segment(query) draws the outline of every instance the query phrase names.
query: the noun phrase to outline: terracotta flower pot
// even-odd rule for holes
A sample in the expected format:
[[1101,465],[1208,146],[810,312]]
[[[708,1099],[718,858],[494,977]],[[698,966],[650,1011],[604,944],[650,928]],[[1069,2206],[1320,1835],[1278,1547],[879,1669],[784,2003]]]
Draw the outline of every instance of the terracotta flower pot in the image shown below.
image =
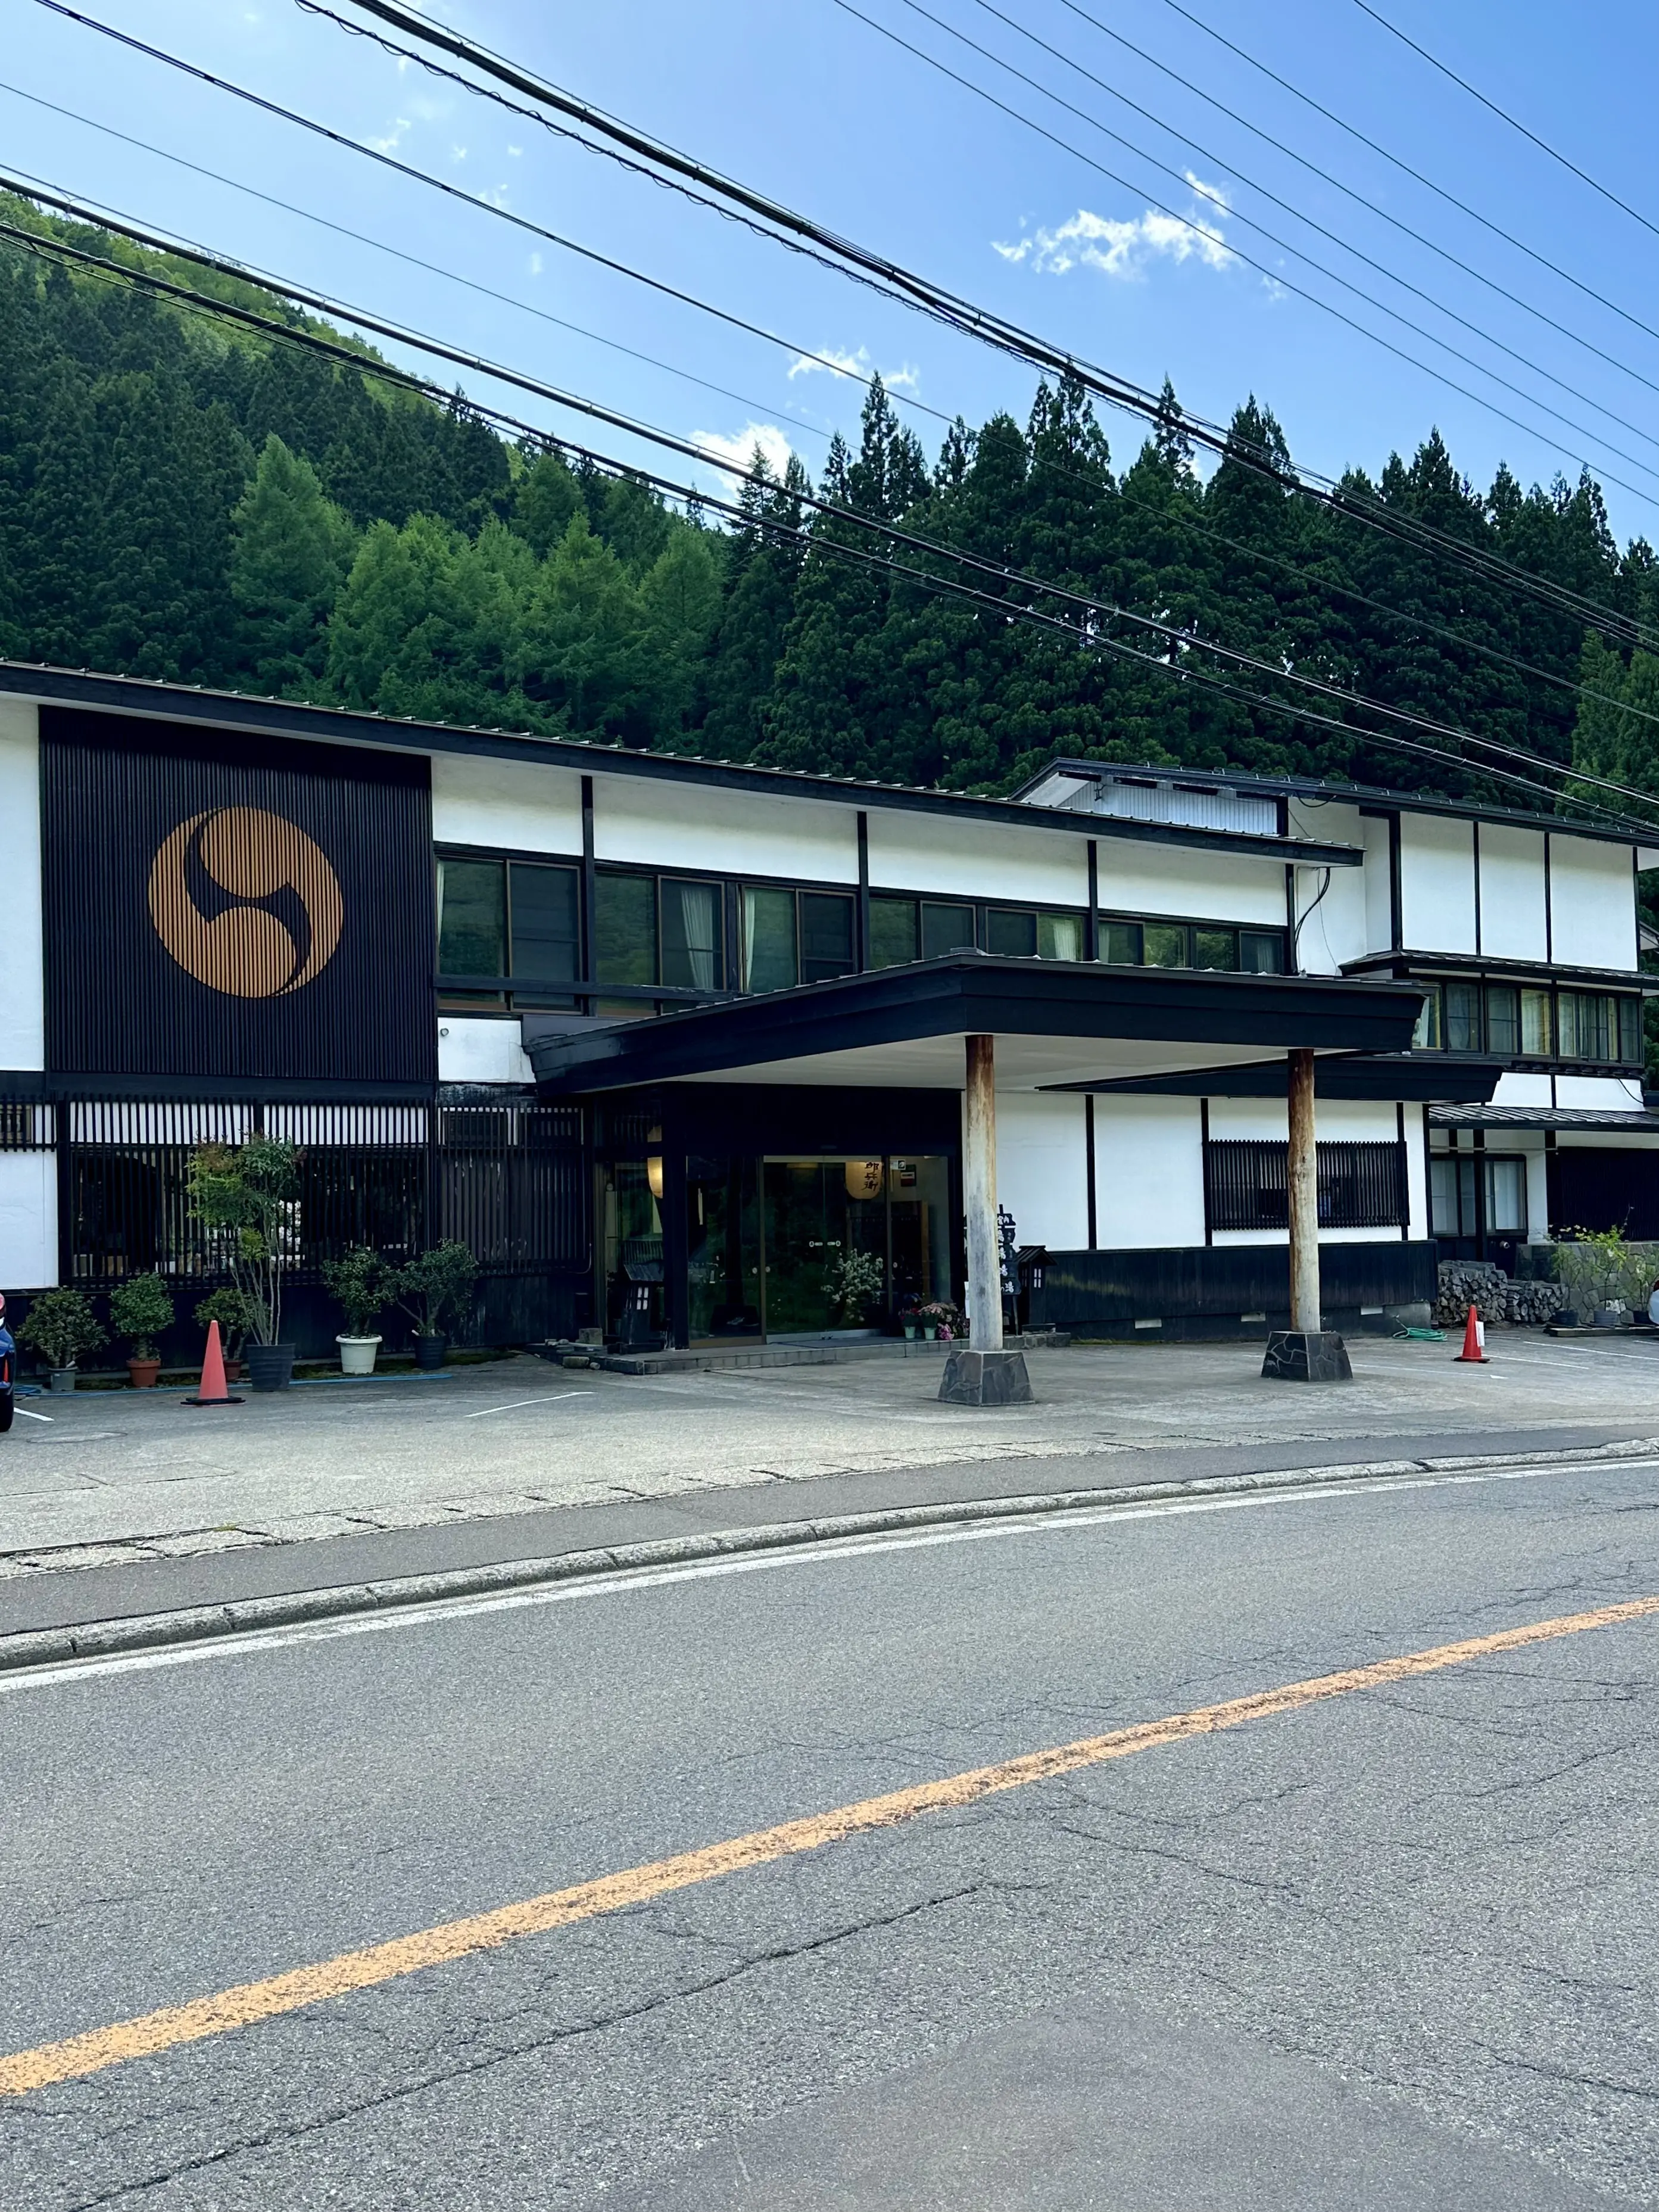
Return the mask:
[[157,1386],[161,1363],[159,1357],[152,1358],[130,1358],[127,1363],[131,1387],[139,1389],[153,1389]]

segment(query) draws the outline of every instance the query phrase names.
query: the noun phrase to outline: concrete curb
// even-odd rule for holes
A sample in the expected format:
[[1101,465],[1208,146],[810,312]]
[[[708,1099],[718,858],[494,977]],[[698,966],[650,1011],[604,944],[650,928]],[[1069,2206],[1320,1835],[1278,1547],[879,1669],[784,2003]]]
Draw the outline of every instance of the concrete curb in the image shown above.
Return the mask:
[[908,1529],[975,1522],[1026,1519],[1056,1513],[1171,1499],[1304,1489],[1341,1482],[1516,1468],[1607,1464],[1659,1455],[1659,1437],[1580,1449],[1382,1461],[890,1509],[666,1539],[145,1615],[0,1637],[0,1674],[308,1622],[603,1575]]

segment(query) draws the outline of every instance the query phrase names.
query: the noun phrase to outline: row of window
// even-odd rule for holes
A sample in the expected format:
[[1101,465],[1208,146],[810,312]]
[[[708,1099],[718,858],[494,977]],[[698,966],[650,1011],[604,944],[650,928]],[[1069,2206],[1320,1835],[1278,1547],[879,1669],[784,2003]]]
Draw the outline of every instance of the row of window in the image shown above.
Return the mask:
[[[854,902],[851,895],[605,870],[596,871],[595,981],[601,988],[765,992],[825,980],[854,969]],[[580,871],[555,864],[446,857],[439,861],[439,967],[448,1000],[545,1004],[582,980]],[[975,948],[1004,957],[1080,961],[1084,957],[1084,919],[1079,914],[878,894],[871,897],[869,964],[877,969]],[[1102,915],[1099,926],[1100,957],[1115,964],[1279,974],[1285,969],[1284,932]],[[728,975],[727,897],[734,899],[736,982]],[[462,991],[459,979],[495,980],[494,991]]]
[[1428,986],[1413,1042],[1418,1048],[1489,1054],[1498,1057],[1551,1058],[1613,1064],[1639,1064],[1643,1056],[1642,1000],[1632,994],[1579,992],[1459,981]]
[[[1522,1158],[1466,1153],[1434,1154],[1430,1160],[1431,1232],[1439,1238],[1470,1238],[1479,1234],[1482,1210],[1486,1234],[1524,1239],[1528,1232],[1526,1161]],[[1478,1207],[1477,1191],[1484,1200],[1484,1208]]]

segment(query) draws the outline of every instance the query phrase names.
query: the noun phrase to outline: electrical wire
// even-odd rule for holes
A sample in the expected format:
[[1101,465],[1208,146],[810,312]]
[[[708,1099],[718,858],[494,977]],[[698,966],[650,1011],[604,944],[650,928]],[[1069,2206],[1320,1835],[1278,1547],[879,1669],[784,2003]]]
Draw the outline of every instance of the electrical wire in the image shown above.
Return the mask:
[[[1396,357],[1584,469],[1589,465],[1587,455],[1515,415],[1230,241],[1213,230],[1207,234],[1231,256],[1263,276],[1269,283],[1302,299]],[[856,6],[852,0],[832,0],[832,4],[1000,112],[1130,193],[1146,198],[1151,208],[1200,237],[1206,235],[1202,222],[1169,206],[1029,115]],[[1243,214],[1201,191],[1223,212],[1388,317],[1635,468],[1659,480],[1659,471],[1452,344]],[[1131,143],[927,9],[919,0],[901,0],[906,6],[1025,85],[1121,144]],[[1603,477],[1650,506],[1659,507],[1659,496],[1602,468]],[[1181,174],[1132,145],[1131,149],[1170,174]]]
[[1657,238],[1659,227],[1605,186],[1444,64],[1364,0],[1354,0],[1354,3],[1368,16],[1479,103],[1601,196]]
[[[1293,162],[1379,219],[1557,333],[1650,390],[1659,391],[1657,385],[1629,364],[1514,292],[1389,210],[1209,92],[1079,4],[1079,0],[1059,0],[1071,14]],[[1157,124],[1160,119],[1114,87],[1103,84],[1103,89]],[[1638,323],[1636,326],[1659,340],[1659,328]],[[975,0],[990,13],[1001,15],[988,0]]]
[[1181,3],[1181,0],[1163,0],[1172,11],[1309,108],[1443,201],[1583,295],[1650,337],[1659,337],[1659,331],[1541,253],[1514,233],[1508,231],[1326,106]]
[[[0,80],[0,88],[63,117],[223,185],[350,239],[527,313],[758,411],[769,411],[769,404],[729,391],[671,362],[665,362],[462,276],[452,270],[406,253],[386,242],[342,226],[322,216],[208,168],[185,157]],[[1130,504],[1257,561],[1263,561],[1307,582],[1366,606],[1419,634],[1433,635],[1550,685],[1659,725],[1659,715],[1626,705],[1616,697],[1533,665],[1486,642],[1468,638],[1420,616],[1407,614],[1350,586],[1323,578],[1309,579],[1303,566],[1259,547],[1249,547],[1202,523],[1193,514],[1139,500],[1120,480],[1117,495]],[[433,185],[484,212],[502,216],[556,244],[572,244],[487,200],[479,199],[407,164],[393,161],[390,165],[406,175]],[[301,114],[276,111],[305,127],[317,130],[334,142],[384,160],[374,149],[317,125]],[[808,357],[799,346],[756,325],[743,324],[738,326],[782,348],[798,358]],[[948,426],[951,419],[946,413],[901,392],[892,397]],[[1045,465],[1066,479],[1093,489],[1091,481],[1051,461]],[[868,389],[874,380],[848,367],[836,371]],[[714,314],[722,313],[690,295],[673,292],[675,297]],[[627,265],[605,262],[624,275],[638,275]],[[821,437],[830,434],[811,423],[799,423]],[[240,88],[226,84],[224,88],[240,92]]]
[[[1089,83],[1152,123],[1158,129],[1188,147],[1200,158],[1207,162],[1225,169],[1231,177],[1274,205],[1281,209],[1318,234],[1326,239],[1387,279],[1424,301],[1436,311],[1514,360],[1530,368],[1537,374],[1577,399],[1650,444],[1659,445],[1659,441],[1637,423],[1632,422],[1547,369],[1516,348],[1510,345],[1490,331],[1461,313],[1434,295],[1355,245],[1340,233],[1316,221],[1304,209],[1285,198],[1263,184],[1260,179],[1249,176],[1235,164],[1226,161],[1222,155],[1172,125],[1098,76],[1062,49],[1052,44],[994,4],[994,0],[975,0],[975,3],[985,12],[1068,69],[1082,77]],[[965,39],[964,35],[945,20],[933,15],[925,9],[918,5],[918,0],[903,0],[903,3],[947,31],[951,34],[970,45],[975,52],[981,52],[994,61],[998,58],[988,50]],[[1108,131],[1106,134],[1148,161],[1152,161],[1167,174],[1180,179],[1184,173],[1178,171],[1167,163],[1158,161],[1144,149],[1134,146],[1132,142]],[[1659,385],[1611,356],[1601,354],[1600,357],[1655,392],[1659,394]],[[1527,303],[1517,299],[1515,295],[1495,284],[1490,287],[1512,305],[1526,308]],[[1230,209],[1229,212],[1260,232],[1261,235],[1273,239],[1273,234],[1267,232],[1249,216],[1239,214],[1237,210]],[[1540,319],[1547,323],[1552,328],[1579,343],[1584,343],[1564,325],[1540,315]],[[1078,114],[1097,129],[1106,132],[1106,126],[1080,109],[1072,108],[1069,112]],[[1061,4],[1069,6],[1086,21],[1093,22],[1095,19],[1074,6],[1074,0],[1061,0]],[[1406,226],[1396,224],[1396,227],[1407,231],[1407,234],[1419,239],[1419,242],[1429,246],[1437,252],[1440,249],[1432,246],[1432,241],[1421,238],[1419,234],[1407,230]],[[1335,274],[1323,269],[1322,264],[1310,259],[1305,255],[1298,255],[1311,267],[1321,270],[1323,274]],[[1036,84],[1036,80],[1025,77],[1023,81],[1035,85],[1050,98],[1057,97],[1045,87]],[[1357,295],[1369,300],[1370,295],[1360,292]],[[1337,276],[1335,281],[1346,283],[1346,280]],[[1407,323],[1407,327],[1419,329],[1418,325]],[[1273,243],[1284,245],[1284,241],[1273,239]],[[1299,252],[1295,247],[1286,247],[1290,252]],[[1466,268],[1465,264],[1455,263],[1459,268]],[[1480,278],[1481,282],[1490,283],[1491,280]],[[1394,218],[1384,216],[1384,219],[1393,222]],[[1323,172],[1315,170],[1314,173],[1323,175]],[[1370,206],[1370,203],[1362,201],[1361,204]],[[1311,167],[1311,164],[1303,163],[1302,166]],[[1471,270],[1465,273],[1478,274]],[[1280,149],[1288,153],[1290,149]],[[1436,338],[1436,343],[1444,343]],[[1000,66],[1009,66],[1000,63]],[[1327,179],[1334,183],[1337,180]],[[1373,301],[1370,304],[1380,304]],[[1511,386],[1510,389],[1520,388]],[[1535,312],[1528,308],[1528,313]],[[1279,142],[1268,141],[1275,144]],[[1393,310],[1384,310],[1392,313]],[[1383,210],[1373,210],[1379,213]]]
[[[1177,628],[965,553],[803,491],[791,490],[791,500],[817,514],[1048,599],[1060,599],[1085,609],[1088,622],[1073,622],[1011,599],[842,544],[818,532],[802,541],[880,566],[1012,619],[1031,621],[1102,650],[1273,714],[1388,749],[1401,750],[1527,788],[1555,802],[1564,796],[1582,803],[1581,787],[1589,784],[1643,805],[1656,803],[1647,793],[1312,679]],[[245,283],[256,278],[310,311],[325,313],[571,409],[775,494],[776,483],[677,436],[497,364],[197,249],[166,241],[127,222],[105,219],[104,227],[137,244]],[[1101,616],[1154,632],[1177,650],[1199,649],[1273,679],[1538,769],[1567,780],[1565,793],[1508,769],[1391,732],[1382,733],[1131,647],[1096,628]],[[106,272],[255,330],[304,342],[356,369],[388,379],[450,407],[454,398],[435,384],[305,329],[276,323],[238,303],[209,299],[150,272],[136,271],[60,240],[0,221],[0,235],[32,251]],[[605,465],[723,509],[731,506],[606,455],[589,455]],[[98,224],[99,216],[60,194],[37,193],[81,220]],[[518,422],[525,435],[572,449],[568,439]],[[0,189],[17,190],[13,180],[0,177]],[[469,401],[475,413],[495,414]],[[1608,811],[1589,801],[1598,816]]]
[[[684,196],[783,244],[966,335],[1060,377],[1073,377],[1096,399],[1156,422],[1162,418],[1162,398],[1127,380],[1056,346],[753,190],[730,179],[524,70],[479,44],[391,0],[356,0],[363,11],[405,32],[418,43],[408,46],[346,18],[320,0],[295,0],[300,8],[409,62]],[[1542,602],[1632,643],[1657,642],[1653,633],[1565,587],[1354,489],[1352,485],[1300,465],[1288,472],[1283,459],[1200,416],[1185,414],[1182,426],[1194,443],[1350,515],[1363,515],[1386,535],[1431,550],[1473,572],[1511,581]],[[599,144],[432,58],[421,46],[434,46],[589,129]],[[60,14],[74,14],[58,0],[36,0]]]

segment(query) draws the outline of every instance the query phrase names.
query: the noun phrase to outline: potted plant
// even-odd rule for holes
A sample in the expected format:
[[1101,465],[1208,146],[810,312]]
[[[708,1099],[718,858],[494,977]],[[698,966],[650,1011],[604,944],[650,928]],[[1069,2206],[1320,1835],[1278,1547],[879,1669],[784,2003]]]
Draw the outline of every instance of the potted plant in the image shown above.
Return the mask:
[[173,1297],[159,1274],[152,1273],[131,1278],[114,1289],[110,1298],[111,1320],[116,1334],[128,1341],[130,1349],[127,1364],[131,1387],[137,1389],[155,1388],[161,1370],[161,1353],[155,1340],[172,1326],[175,1316]]
[[826,1248],[830,1257],[823,1279],[823,1291],[842,1328],[857,1328],[864,1322],[869,1307],[881,1297],[885,1280],[885,1266],[881,1257],[832,1242]]
[[958,1309],[950,1302],[940,1300],[923,1304],[919,1310],[917,1317],[927,1339],[951,1341],[963,1333],[963,1322]]
[[15,1332],[17,1341],[32,1348],[46,1361],[52,1392],[75,1390],[78,1358],[106,1342],[106,1333],[96,1320],[83,1293],[70,1286],[44,1291],[33,1300],[27,1314]]
[[395,1273],[392,1294],[415,1324],[416,1364],[422,1370],[435,1370],[443,1364],[448,1347],[444,1326],[446,1316],[469,1297],[479,1270],[470,1248],[458,1240],[447,1240],[428,1249]]
[[346,1374],[366,1376],[374,1372],[377,1351],[383,1339],[373,1331],[374,1321],[390,1299],[397,1273],[372,1247],[350,1247],[341,1260],[325,1262],[322,1272],[326,1287],[344,1312],[346,1329],[335,1339],[340,1349],[342,1371]]
[[247,1308],[240,1291],[226,1285],[202,1298],[194,1309],[194,1319],[204,1331],[216,1322],[219,1324],[227,1381],[240,1381],[242,1372],[241,1347],[248,1326]]
[[210,1232],[210,1253],[222,1260],[242,1302],[246,1336],[246,1362],[252,1387],[258,1392],[285,1389],[291,1380],[295,1346],[281,1337],[283,1278],[297,1255],[300,1232],[298,1152],[288,1142],[256,1133],[235,1148],[216,1144],[200,1146],[191,1157],[187,1182],[191,1211]]

